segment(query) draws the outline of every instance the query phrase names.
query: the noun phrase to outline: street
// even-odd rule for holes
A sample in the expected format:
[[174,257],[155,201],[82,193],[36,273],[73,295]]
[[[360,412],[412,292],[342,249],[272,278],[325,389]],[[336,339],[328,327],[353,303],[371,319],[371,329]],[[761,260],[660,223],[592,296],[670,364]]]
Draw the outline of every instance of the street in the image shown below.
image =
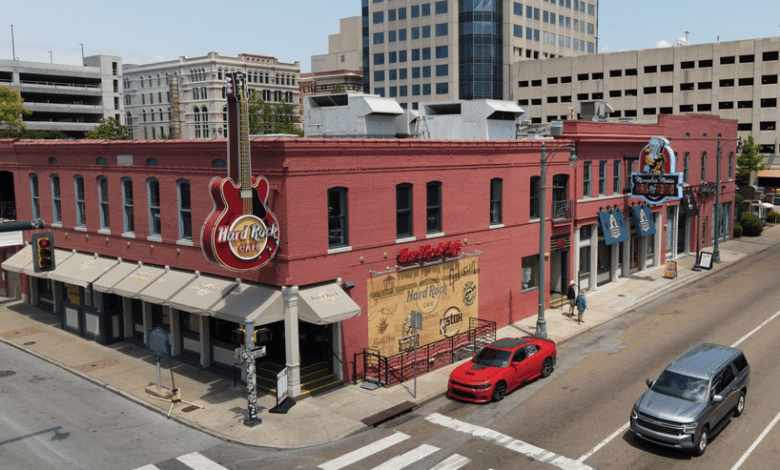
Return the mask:
[[[548,379],[538,379],[509,394],[502,402],[476,406],[439,396],[406,415],[339,441],[316,447],[280,451],[228,444],[163,417],[70,373],[9,346],[0,344],[0,371],[13,371],[0,376],[3,405],[0,411],[0,469],[92,468],[153,470],[210,469],[246,470],[259,468],[340,470],[395,469],[587,469],[776,469],[780,453],[780,394],[776,386],[780,333],[780,297],[772,274],[780,261],[780,247],[774,247],[740,261],[558,345],[559,359],[555,372]],[[752,369],[745,414],[732,420],[712,441],[702,458],[635,439],[626,429],[632,404],[646,390],[645,377],[655,378],[675,358],[703,341],[743,348]]]

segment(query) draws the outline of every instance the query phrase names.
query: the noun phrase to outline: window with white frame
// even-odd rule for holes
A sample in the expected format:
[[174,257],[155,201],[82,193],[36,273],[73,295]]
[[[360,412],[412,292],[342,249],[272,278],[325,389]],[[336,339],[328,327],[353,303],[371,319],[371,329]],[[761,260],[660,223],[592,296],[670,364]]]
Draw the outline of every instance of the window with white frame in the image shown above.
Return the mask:
[[607,169],[607,161],[599,161],[599,195],[606,195],[607,189],[607,175],[606,177]]
[[591,181],[592,175],[591,170],[592,162],[584,162],[583,167],[583,197],[587,198],[591,197]]
[[191,207],[190,190],[190,182],[187,180],[180,180],[177,182],[178,194],[179,223],[179,239],[191,241],[192,239]]
[[151,177],[147,182],[148,205],[149,211],[149,236],[161,236],[160,206],[159,181]]
[[412,210],[412,203],[413,199],[412,194],[413,186],[409,183],[404,183],[396,185],[396,208],[397,230],[397,238],[413,237]]
[[617,194],[621,192],[621,161],[616,159],[613,163],[613,194]]
[[347,188],[341,187],[329,188],[327,194],[328,202],[328,233],[329,247],[332,248],[348,246],[348,210],[347,197],[348,193]]
[[538,264],[539,259],[538,255],[535,255],[522,258],[522,277],[521,281],[522,285],[522,290],[527,290],[535,288],[538,288],[539,284],[538,280],[539,262]]
[[498,225],[502,223],[502,178],[495,178],[490,180],[490,225]]

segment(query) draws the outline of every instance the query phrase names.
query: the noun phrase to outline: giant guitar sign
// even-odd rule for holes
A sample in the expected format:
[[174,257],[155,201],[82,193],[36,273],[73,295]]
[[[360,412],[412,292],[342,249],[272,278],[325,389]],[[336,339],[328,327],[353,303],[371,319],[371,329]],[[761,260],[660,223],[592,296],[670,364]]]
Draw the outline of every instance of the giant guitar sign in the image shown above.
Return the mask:
[[[280,233],[278,220],[267,205],[270,185],[265,177],[252,175],[249,149],[247,91],[243,74],[231,71],[227,75],[226,88],[228,103],[228,124],[231,131],[228,141],[228,178],[214,177],[210,183],[210,191],[215,207],[205,221],[201,231],[201,245],[204,255],[213,262],[232,271],[247,271],[262,268],[276,255]],[[237,137],[238,145],[230,145]]]

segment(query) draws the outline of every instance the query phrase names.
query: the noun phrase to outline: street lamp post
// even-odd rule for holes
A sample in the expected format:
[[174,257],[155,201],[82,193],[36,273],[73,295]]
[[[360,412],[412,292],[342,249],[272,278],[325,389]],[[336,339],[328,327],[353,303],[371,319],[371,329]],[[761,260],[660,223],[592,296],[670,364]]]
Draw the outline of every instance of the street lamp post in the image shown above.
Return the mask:
[[[717,263],[721,263],[719,247],[719,241],[722,222],[721,217],[720,197],[721,189],[721,168],[722,146],[720,133],[718,134],[717,147],[717,154],[716,171],[717,171],[716,180],[715,224],[716,224],[713,255],[713,262]],[[727,140],[724,144],[734,141],[737,141],[737,154],[741,154],[743,144],[740,136],[739,138]]]
[[[535,336],[539,338],[547,338],[546,320],[544,315],[545,305],[545,259],[546,237],[545,233],[546,223],[546,164],[548,159],[548,155],[546,151],[546,142],[542,142],[541,157],[540,200],[540,228],[538,268],[539,276],[539,289],[538,312],[537,322]],[[557,146],[548,153],[551,159],[555,151],[568,146],[570,150],[569,163],[572,168],[576,167],[577,161],[576,149],[574,143],[568,143]]]

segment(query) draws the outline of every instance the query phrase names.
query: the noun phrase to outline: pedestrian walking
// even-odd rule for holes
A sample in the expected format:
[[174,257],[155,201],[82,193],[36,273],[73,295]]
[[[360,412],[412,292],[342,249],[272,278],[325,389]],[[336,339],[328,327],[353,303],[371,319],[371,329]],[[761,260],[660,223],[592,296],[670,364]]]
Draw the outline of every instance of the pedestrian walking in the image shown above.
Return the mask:
[[578,325],[579,324],[583,321],[583,314],[586,309],[586,305],[587,303],[586,298],[584,294],[580,293],[577,298],[578,321]]
[[576,288],[576,284],[574,280],[571,280],[568,287],[567,292],[567,297],[569,304],[569,311],[568,315],[573,318],[577,295]]

